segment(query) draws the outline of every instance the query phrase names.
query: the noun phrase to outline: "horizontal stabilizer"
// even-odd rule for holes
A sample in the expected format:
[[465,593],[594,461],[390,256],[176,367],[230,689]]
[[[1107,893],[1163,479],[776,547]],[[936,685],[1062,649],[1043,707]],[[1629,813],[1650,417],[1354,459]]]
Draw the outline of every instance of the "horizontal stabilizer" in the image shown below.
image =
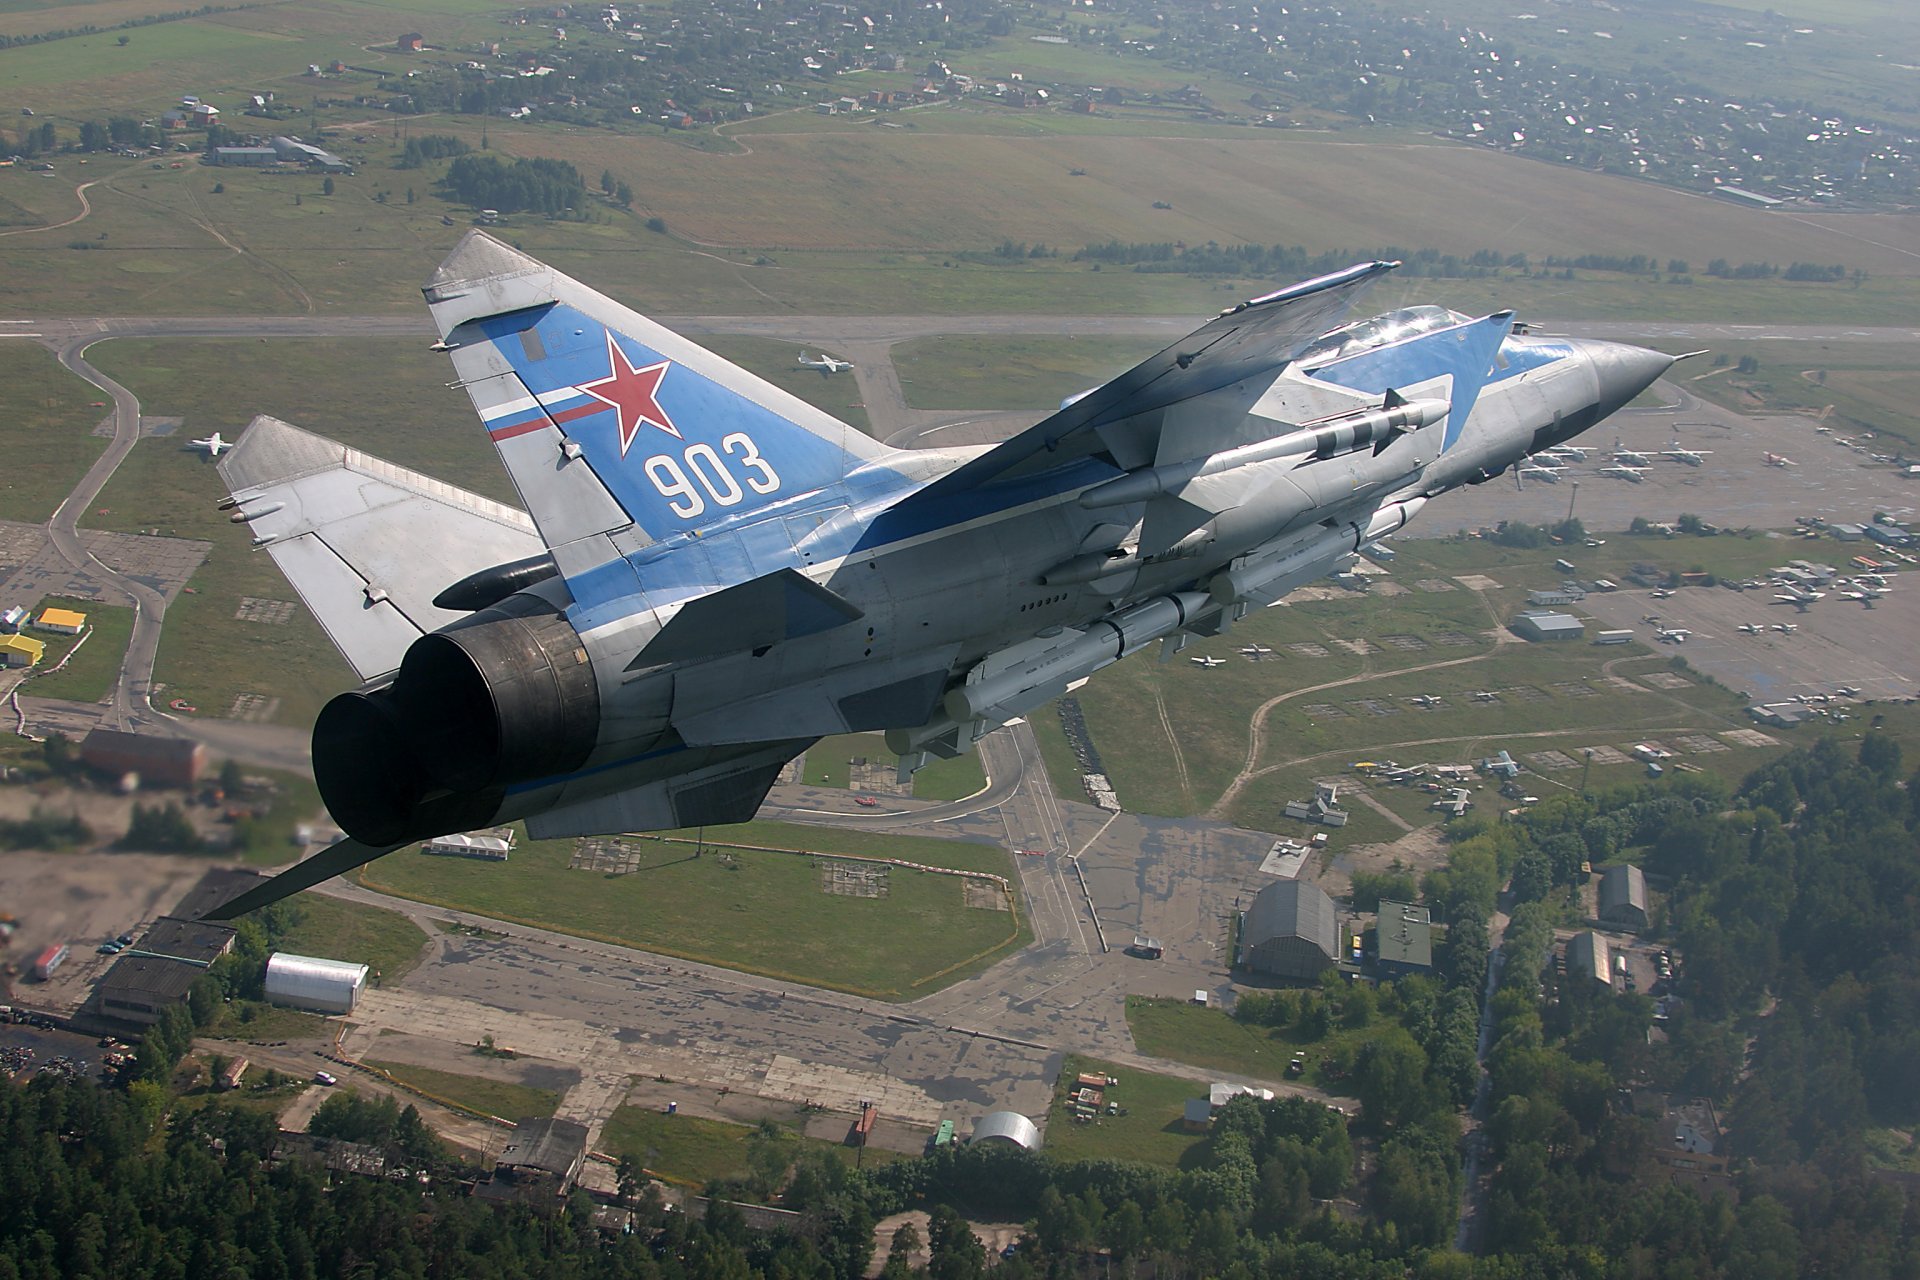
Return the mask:
[[247,525],[256,545],[263,545],[363,681],[393,670],[416,637],[466,616],[434,605],[435,597],[450,584],[495,565],[545,553],[543,544],[525,513],[269,417],[257,417],[217,466],[231,493],[232,520]]
[[1084,457],[1101,456],[1125,472],[1157,461],[1159,425],[1150,419],[1131,430],[1104,430],[1280,367],[1316,339],[1335,327],[1365,288],[1398,263],[1363,263],[1241,304],[1225,312],[1190,335],[1100,387],[1073,400],[1042,422],[961,466],[915,496],[935,497],[1050,469]]
[[832,591],[789,567],[688,601],[630,663],[628,669],[763,648],[837,627],[862,616],[861,610]]

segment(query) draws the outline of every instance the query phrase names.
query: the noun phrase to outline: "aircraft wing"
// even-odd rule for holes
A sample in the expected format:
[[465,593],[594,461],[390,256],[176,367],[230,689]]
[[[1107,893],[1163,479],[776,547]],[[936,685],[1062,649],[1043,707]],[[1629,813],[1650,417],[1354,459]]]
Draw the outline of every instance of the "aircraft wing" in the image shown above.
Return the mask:
[[264,415],[255,419],[217,465],[229,489],[236,522],[248,524],[257,545],[263,545],[363,681],[393,670],[417,636],[467,615],[434,607],[434,595],[467,575],[504,562],[543,553],[545,548],[526,514]]
[[942,496],[1052,468],[1086,456],[1106,456],[1124,471],[1156,462],[1159,428],[1156,420],[1138,421],[1145,415],[1284,365],[1314,340],[1336,327],[1362,291],[1398,263],[1373,261],[1311,280],[1232,307],[1177,343],[1067,405],[1038,424],[959,467],[921,491],[919,496]]

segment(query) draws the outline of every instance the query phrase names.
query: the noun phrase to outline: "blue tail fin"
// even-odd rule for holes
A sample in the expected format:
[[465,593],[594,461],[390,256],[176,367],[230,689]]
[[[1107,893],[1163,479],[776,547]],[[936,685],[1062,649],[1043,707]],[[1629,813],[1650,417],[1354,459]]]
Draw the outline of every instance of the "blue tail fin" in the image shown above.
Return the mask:
[[835,485],[852,470],[891,451],[842,422],[577,282],[478,232],[468,234],[427,285],[427,298],[462,380],[526,506],[551,546],[632,524],[654,541]]

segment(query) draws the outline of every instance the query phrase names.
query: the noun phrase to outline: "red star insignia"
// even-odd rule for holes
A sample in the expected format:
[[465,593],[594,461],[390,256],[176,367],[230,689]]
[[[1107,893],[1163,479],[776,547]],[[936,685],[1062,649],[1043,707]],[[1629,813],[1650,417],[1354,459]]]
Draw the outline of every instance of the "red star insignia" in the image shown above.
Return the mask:
[[671,363],[665,360],[637,369],[608,332],[607,339],[610,373],[607,378],[577,385],[576,389],[615,409],[618,415],[621,456],[625,456],[643,424],[651,425],[678,439],[683,437],[657,401],[657,391]]

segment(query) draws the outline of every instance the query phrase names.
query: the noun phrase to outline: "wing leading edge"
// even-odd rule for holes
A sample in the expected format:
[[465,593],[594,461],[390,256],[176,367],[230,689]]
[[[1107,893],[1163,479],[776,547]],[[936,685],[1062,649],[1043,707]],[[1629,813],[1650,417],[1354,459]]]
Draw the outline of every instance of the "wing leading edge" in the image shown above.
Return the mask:
[[1160,428],[1154,412],[1284,365],[1314,340],[1335,327],[1367,287],[1399,263],[1375,262],[1360,264],[1236,305],[1174,344],[921,490],[915,497],[938,497],[1048,469],[1082,457],[1105,455],[1124,471],[1156,462]]

